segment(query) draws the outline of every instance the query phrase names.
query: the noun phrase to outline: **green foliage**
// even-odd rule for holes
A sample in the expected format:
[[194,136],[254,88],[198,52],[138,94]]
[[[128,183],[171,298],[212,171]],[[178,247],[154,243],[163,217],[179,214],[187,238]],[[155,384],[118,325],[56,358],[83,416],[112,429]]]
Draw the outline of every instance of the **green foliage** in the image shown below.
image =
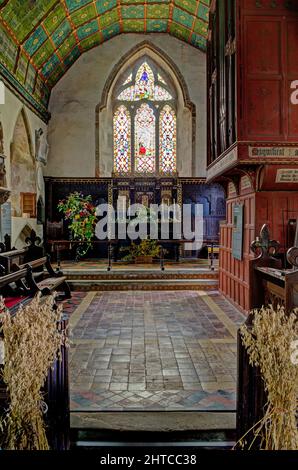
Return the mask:
[[58,210],[64,214],[65,220],[70,221],[69,228],[71,232],[72,239],[83,242],[87,242],[87,248],[84,253],[80,253],[81,255],[86,253],[91,246],[91,242],[94,236],[96,222],[97,220],[96,213],[96,209],[92,202],[91,196],[85,196],[81,193],[75,192],[69,195],[66,199],[59,202],[58,206]]
[[136,259],[137,257],[142,256],[146,256],[159,257],[161,248],[156,241],[157,240],[144,239],[146,240],[142,240],[140,244],[137,244],[133,242],[132,243],[129,247],[123,247],[119,250],[122,252],[130,252],[122,259],[125,261],[132,261]]

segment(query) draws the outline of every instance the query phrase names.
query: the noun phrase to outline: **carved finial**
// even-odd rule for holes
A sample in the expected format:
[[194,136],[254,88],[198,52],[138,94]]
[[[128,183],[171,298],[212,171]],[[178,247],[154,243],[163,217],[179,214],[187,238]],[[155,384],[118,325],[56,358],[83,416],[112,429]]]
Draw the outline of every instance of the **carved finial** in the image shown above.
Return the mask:
[[30,237],[27,237],[25,241],[26,243],[27,244],[32,246],[39,245],[41,242],[41,238],[37,236],[35,231],[36,230],[32,229],[30,235]]
[[286,255],[287,259],[287,260],[293,267],[298,268],[298,247],[294,246],[295,247],[292,247],[288,250]]
[[257,258],[262,258],[269,257],[276,254],[280,247],[280,243],[275,240],[270,240],[270,235],[269,230],[267,224],[264,224],[260,231],[260,235],[252,242],[250,247],[253,253],[254,253],[259,257]]

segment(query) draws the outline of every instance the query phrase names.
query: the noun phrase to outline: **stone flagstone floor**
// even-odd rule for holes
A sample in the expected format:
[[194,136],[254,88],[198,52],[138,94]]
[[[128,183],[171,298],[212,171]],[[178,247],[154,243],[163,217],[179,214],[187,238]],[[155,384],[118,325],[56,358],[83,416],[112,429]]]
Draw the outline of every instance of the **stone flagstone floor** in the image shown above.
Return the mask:
[[216,292],[208,293],[201,291],[127,291],[125,292],[78,292],[73,294],[73,299],[65,304],[65,312],[70,314],[71,338],[70,361],[71,411],[152,410],[169,410],[227,411],[236,410],[236,341],[237,327],[246,320],[241,313]]

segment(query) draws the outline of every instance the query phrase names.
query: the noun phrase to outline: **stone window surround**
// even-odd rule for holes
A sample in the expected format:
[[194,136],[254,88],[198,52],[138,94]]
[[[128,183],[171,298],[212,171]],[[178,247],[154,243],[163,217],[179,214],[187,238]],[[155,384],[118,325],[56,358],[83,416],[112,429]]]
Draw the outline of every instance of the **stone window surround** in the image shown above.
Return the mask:
[[[183,139],[183,130],[182,126],[183,120],[188,119],[184,124],[191,126],[191,142],[189,142],[189,147],[191,151],[192,174],[195,174],[196,125],[196,108],[194,104],[190,99],[188,89],[182,74],[176,65],[166,53],[148,41],[143,41],[124,55],[114,67],[107,80],[103,91],[100,103],[96,106],[95,133],[96,138],[95,159],[96,164],[95,173],[96,177],[107,176],[107,172],[103,171],[104,160],[109,159],[109,176],[112,176],[113,162],[113,115],[114,91],[120,79],[134,63],[138,61],[141,57],[146,56],[156,63],[156,66],[165,72],[166,77],[170,77],[171,83],[174,88],[177,99],[177,171],[181,170],[182,161],[179,150],[179,141],[182,136]],[[102,128],[107,129],[104,138],[101,134]]]

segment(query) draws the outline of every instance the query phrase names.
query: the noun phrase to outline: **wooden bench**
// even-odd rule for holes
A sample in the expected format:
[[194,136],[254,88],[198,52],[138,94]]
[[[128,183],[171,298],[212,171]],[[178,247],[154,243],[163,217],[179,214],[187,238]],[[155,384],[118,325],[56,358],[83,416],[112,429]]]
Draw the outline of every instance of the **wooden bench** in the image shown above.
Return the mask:
[[27,277],[27,284],[30,290],[35,293],[40,292],[44,295],[48,295],[54,292],[62,291],[64,294],[57,297],[57,300],[63,300],[71,298],[71,292],[66,278],[61,271],[55,271],[51,264],[49,255],[22,265],[15,264],[11,265],[14,272],[25,269],[29,269],[29,273]]
[[0,277],[0,294],[3,298],[6,306],[12,313],[19,307],[21,303],[25,303],[31,300],[31,299],[37,291],[32,290],[28,284],[30,282],[30,278],[32,278],[32,272],[29,266],[19,270],[16,272],[12,273]]
[[15,248],[5,251],[5,246],[8,246],[8,244],[0,244],[0,275],[7,274],[13,271],[13,265],[21,265],[29,263],[33,260],[38,259],[44,256],[44,250],[42,246],[38,246],[41,244],[41,239],[37,236],[35,231],[31,230],[30,236],[25,239],[27,246],[21,249],[15,249]]
[[13,250],[6,252],[4,252],[0,253],[0,255],[1,275],[6,274],[13,272],[12,266],[15,264],[21,265],[24,264],[25,260],[28,251],[27,247],[23,249],[17,250]]

